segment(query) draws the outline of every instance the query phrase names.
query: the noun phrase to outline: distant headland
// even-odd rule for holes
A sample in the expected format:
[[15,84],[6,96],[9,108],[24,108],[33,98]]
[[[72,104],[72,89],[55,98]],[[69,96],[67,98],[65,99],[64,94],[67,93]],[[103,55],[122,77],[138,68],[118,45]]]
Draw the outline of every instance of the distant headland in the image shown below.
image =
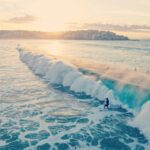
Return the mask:
[[80,30],[74,31],[56,32],[49,32],[35,31],[17,30],[0,30],[0,39],[56,39],[73,40],[129,40],[129,38],[125,36],[121,35],[117,35],[116,33],[108,31],[89,30]]

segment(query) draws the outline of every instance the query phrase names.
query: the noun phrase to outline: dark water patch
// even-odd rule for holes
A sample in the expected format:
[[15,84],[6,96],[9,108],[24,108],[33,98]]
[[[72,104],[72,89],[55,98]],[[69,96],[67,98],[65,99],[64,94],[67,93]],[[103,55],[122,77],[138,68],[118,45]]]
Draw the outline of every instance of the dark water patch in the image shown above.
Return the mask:
[[16,140],[18,141],[15,141],[11,142],[4,146],[0,146],[0,150],[22,150],[28,147],[29,147],[29,143],[26,141]]
[[48,123],[52,123],[56,121],[57,118],[47,115],[43,115],[42,117],[41,115],[41,119]]
[[133,150],[145,150],[145,148],[141,145],[136,145],[135,149]]
[[69,150],[69,148],[68,144],[64,143],[57,143],[54,145],[56,145],[58,150]]
[[85,123],[88,123],[89,121],[89,119],[87,118],[82,118],[78,120],[77,119],[77,123],[83,123],[81,124]]
[[14,132],[7,130],[9,129],[0,129],[0,140],[2,140],[3,142],[3,140],[7,143],[8,143],[18,140],[19,138],[20,133],[18,132],[12,131]]
[[37,150],[50,150],[51,146],[50,144],[46,143],[42,145],[39,145],[37,148]]
[[107,150],[131,150],[129,146],[125,144],[118,140],[120,139],[116,137],[117,138],[106,138],[102,139],[101,144],[101,148]]
[[117,118],[128,119],[126,118],[130,119],[134,117],[133,113],[129,112],[127,112],[125,113],[124,113],[119,114],[115,115],[119,117]]
[[66,140],[70,138],[70,135],[66,134],[62,136],[61,139]]
[[75,139],[70,139],[68,144],[73,148],[76,149],[78,148],[76,147],[80,147],[79,141]]
[[31,140],[30,143],[33,147],[34,146],[38,144],[38,140]]
[[10,136],[9,139],[6,140],[7,144],[8,143],[15,141],[20,139],[19,138],[20,133],[18,132],[14,132],[16,133],[10,133],[12,134],[9,133]]
[[119,105],[115,105],[117,106],[110,107],[109,110],[110,111],[114,111],[123,113],[127,113],[128,111],[128,110]]
[[83,92],[75,92],[69,89],[71,88],[67,87],[62,86],[64,85],[59,84],[53,84],[49,86],[53,86],[53,88],[58,90],[62,92],[65,92],[72,95],[77,98],[82,99],[91,99],[92,97],[91,96],[86,94]]
[[125,138],[123,139],[126,144],[129,144],[134,142],[134,140],[130,138]]
[[124,135],[128,135],[128,136],[133,138],[137,138],[139,143],[143,143],[144,144],[148,143],[148,141],[145,137],[140,131],[138,128],[134,127],[121,123],[117,124],[117,126],[120,127],[118,128],[122,130]]

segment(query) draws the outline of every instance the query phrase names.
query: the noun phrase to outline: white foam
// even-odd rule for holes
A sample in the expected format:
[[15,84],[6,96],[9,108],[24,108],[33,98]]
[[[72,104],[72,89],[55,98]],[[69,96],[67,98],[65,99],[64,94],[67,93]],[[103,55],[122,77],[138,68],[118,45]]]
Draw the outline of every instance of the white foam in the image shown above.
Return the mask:
[[35,70],[35,74],[43,76],[45,75],[48,69],[51,65],[52,63],[47,59],[42,58],[40,63],[39,64],[36,68]]
[[137,115],[132,123],[140,128],[147,137],[149,140],[150,142],[150,115],[149,117],[150,113],[150,100],[143,105],[141,110],[138,115]]
[[95,97],[99,99],[104,99],[107,92],[108,92],[108,88],[106,86],[102,85],[98,87],[97,91],[94,96]]
[[45,78],[51,83],[58,84],[62,84],[63,82],[63,80],[66,74],[69,74],[67,73],[73,70],[73,68],[69,66],[64,64],[63,62],[59,61],[58,61],[51,65],[47,72]]
[[29,66],[33,69],[31,70],[35,70],[40,64],[40,61],[42,57],[42,55],[38,55],[37,57],[36,55],[33,59],[33,61],[30,61],[30,65]]
[[74,71],[72,71],[67,74],[64,78],[63,82],[63,86],[68,87],[70,87],[74,81],[82,75],[81,73],[76,70]]
[[2,146],[6,145],[6,142],[1,140],[0,141],[0,146]]
[[89,79],[82,75],[83,76],[81,76],[74,81],[70,88],[72,91],[79,92],[85,92],[85,94],[88,89],[90,87],[88,85],[90,81],[89,80]]
[[101,81],[102,80],[97,81],[92,78],[90,78],[87,76],[78,71],[78,70],[76,67],[69,64],[69,65],[63,62],[64,61],[59,61],[53,58],[54,57],[46,58],[45,56],[36,54],[22,49],[23,50],[19,50],[21,60],[28,65],[28,66],[34,73],[39,75],[44,76],[44,79],[53,84],[60,84],[64,86],[65,87],[69,87],[71,91],[85,93],[86,95],[90,95],[91,97],[100,99],[101,100],[105,99],[106,97],[110,98],[111,101],[115,99],[113,94],[112,90],[108,89]]

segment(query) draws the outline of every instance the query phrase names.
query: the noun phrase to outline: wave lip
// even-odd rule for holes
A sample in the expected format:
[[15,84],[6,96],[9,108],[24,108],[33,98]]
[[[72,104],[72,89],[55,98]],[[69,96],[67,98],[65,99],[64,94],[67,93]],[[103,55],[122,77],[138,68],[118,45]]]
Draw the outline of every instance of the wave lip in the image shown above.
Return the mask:
[[30,51],[25,50],[22,48],[18,48],[19,53],[20,55],[20,59],[36,74],[43,77],[45,80],[52,84],[59,84],[65,87],[67,87],[72,91],[76,93],[83,93],[94,98],[101,100],[105,99],[107,97],[110,99],[112,104],[117,103],[117,102],[113,93],[113,91],[104,85],[101,80],[97,81],[87,76],[82,73],[74,66],[55,59],[56,58],[51,57],[47,57],[43,55],[39,55],[34,53]]

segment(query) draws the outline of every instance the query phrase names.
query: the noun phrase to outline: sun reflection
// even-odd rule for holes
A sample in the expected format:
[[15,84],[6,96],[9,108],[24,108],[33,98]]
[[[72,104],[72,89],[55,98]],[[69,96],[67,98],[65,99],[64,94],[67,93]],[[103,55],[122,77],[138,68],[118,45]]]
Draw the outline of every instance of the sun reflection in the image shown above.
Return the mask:
[[54,55],[58,56],[62,53],[61,50],[62,48],[61,41],[57,40],[51,40],[49,41],[48,39],[47,42],[46,40],[44,44],[41,44],[41,45],[38,49],[42,50],[42,54],[44,51],[44,54],[49,55]]
[[52,41],[52,42],[48,51],[48,53],[55,55],[59,55],[61,48],[61,42],[57,40],[56,41]]

